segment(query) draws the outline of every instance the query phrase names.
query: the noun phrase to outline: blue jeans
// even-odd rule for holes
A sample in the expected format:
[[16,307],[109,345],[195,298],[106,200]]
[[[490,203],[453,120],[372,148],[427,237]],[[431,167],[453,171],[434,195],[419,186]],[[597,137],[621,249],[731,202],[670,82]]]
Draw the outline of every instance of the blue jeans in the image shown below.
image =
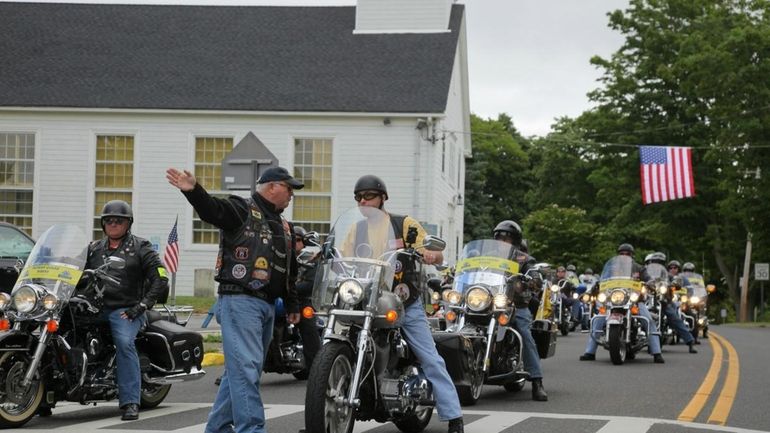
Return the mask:
[[275,311],[274,306],[260,299],[247,295],[221,295],[218,300],[217,319],[221,326],[223,349],[225,356],[225,366],[218,392],[205,429],[205,433],[259,433],[266,432],[264,409],[259,388],[266,350],[272,338]]
[[[643,302],[638,302],[639,311],[639,315],[647,318],[650,323],[648,338],[648,352],[653,355],[661,353],[660,338],[656,324],[653,320],[646,306]],[[590,354],[595,354],[598,348],[598,342],[605,330],[607,315],[601,315],[595,317],[592,323],[592,328],[586,346],[585,353]]]
[[516,308],[514,317],[513,326],[521,335],[522,339],[522,353],[524,368],[530,375],[530,380],[535,379],[540,379],[543,377],[540,363],[540,359],[534,339],[531,333],[532,315],[528,308]]
[[120,308],[115,310],[103,310],[102,319],[109,321],[114,344],[116,348],[117,378],[119,398],[119,407],[123,407],[128,404],[140,404],[141,384],[141,376],[139,359],[135,343],[136,336],[146,321],[146,314],[131,320],[119,317],[127,308]]
[[436,402],[436,407],[440,420],[445,421],[463,416],[462,411],[454,384],[446,368],[445,361],[438,353],[422,303],[418,300],[407,307],[401,323],[401,328],[404,332],[409,347],[415,354],[421,365],[423,371],[433,387],[433,392]]
[[694,340],[694,338],[690,332],[686,327],[683,321],[677,313],[676,309],[676,305],[673,303],[667,303],[664,312],[667,318],[669,326],[676,331],[680,338],[684,340],[686,344],[691,344]]

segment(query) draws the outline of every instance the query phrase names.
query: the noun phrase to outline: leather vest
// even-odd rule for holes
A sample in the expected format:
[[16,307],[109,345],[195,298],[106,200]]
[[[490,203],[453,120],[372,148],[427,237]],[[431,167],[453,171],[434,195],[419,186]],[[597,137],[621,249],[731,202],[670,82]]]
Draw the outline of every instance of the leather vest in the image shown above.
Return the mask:
[[[421,297],[420,268],[410,255],[402,254],[398,254],[397,259],[393,287],[393,291],[401,298],[406,308]],[[403,239],[404,223],[406,216],[398,215],[390,215],[391,221],[394,231],[394,235],[399,248],[405,246]]]
[[[275,249],[273,234],[268,220],[262,213],[252,198],[248,198],[249,213],[245,222],[237,231],[227,232],[221,231],[219,250],[215,270],[215,280],[222,284],[232,284],[243,288],[245,293],[258,291],[270,283],[272,272],[286,273],[288,282],[287,255]],[[284,239],[291,239],[289,223],[281,216],[282,228],[284,232]],[[289,252],[292,245],[286,245],[284,251]]]

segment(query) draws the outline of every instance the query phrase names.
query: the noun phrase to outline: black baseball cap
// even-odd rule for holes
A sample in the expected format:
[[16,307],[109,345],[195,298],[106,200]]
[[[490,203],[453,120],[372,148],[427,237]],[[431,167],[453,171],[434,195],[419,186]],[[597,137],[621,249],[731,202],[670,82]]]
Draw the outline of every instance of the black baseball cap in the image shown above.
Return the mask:
[[294,189],[302,189],[305,185],[293,177],[289,173],[284,167],[270,167],[262,173],[257,182],[259,184],[267,183],[269,182],[284,181]]

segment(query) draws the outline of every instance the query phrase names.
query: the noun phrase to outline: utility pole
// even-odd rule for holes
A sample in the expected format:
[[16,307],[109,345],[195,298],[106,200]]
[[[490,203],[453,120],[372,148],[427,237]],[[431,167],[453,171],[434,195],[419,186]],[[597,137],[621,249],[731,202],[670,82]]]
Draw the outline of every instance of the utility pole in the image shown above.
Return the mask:
[[751,241],[752,237],[752,233],[748,231],[747,236],[745,258],[741,288],[740,301],[740,313],[739,322],[748,322],[748,298],[749,276],[749,270],[750,266],[752,245]]

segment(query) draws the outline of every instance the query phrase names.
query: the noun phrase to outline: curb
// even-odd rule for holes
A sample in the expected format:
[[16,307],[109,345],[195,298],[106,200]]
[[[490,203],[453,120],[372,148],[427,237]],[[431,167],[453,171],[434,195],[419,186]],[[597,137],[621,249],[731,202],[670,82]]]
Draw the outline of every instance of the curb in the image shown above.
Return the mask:
[[203,367],[215,366],[219,366],[224,364],[224,354],[219,352],[210,352],[205,354],[202,363]]

